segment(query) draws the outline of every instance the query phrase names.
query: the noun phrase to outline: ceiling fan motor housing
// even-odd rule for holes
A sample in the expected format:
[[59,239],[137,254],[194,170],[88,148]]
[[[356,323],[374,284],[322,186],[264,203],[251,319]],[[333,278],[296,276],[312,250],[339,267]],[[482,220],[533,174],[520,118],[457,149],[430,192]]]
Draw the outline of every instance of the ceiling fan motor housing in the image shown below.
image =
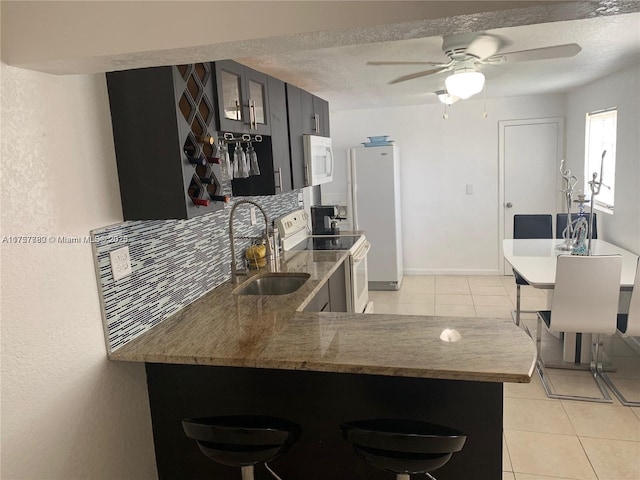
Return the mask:
[[443,37],[442,51],[452,60],[461,61],[473,59],[478,60],[483,60],[496,54],[500,48],[501,43],[498,37],[486,34],[466,33],[461,34],[447,35]]

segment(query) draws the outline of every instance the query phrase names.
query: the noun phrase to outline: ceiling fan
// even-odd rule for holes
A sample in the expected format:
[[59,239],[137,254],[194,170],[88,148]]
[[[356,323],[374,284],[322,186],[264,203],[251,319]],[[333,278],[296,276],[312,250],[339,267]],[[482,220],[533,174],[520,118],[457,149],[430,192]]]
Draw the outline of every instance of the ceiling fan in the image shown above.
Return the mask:
[[449,62],[413,61],[370,61],[366,65],[428,65],[435,68],[399,77],[389,82],[390,85],[444,72],[454,72],[445,79],[446,89],[449,95],[465,99],[481,91],[484,86],[484,75],[478,70],[485,65],[497,65],[528,61],[572,57],[581,51],[581,47],[575,43],[504,53],[499,52],[505,43],[497,36],[484,33],[463,33],[443,36],[442,50],[449,58]]

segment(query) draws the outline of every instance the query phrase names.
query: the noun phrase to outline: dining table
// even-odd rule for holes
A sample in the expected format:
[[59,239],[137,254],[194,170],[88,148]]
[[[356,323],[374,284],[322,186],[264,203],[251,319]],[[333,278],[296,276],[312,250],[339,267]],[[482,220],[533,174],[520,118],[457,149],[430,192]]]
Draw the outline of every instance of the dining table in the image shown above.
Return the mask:
[[[548,290],[547,301],[547,310],[551,310],[552,291],[555,285],[556,266],[558,255],[569,255],[571,252],[557,248],[565,243],[563,239],[503,239],[503,258],[511,265],[513,269],[525,279],[533,288],[544,289]],[[590,255],[620,255],[622,259],[622,268],[620,281],[621,299],[619,306],[619,313],[626,313],[630,296],[629,292],[633,290],[638,259],[638,255],[616,245],[600,239],[592,239]],[[562,362],[551,366],[558,368],[588,368],[590,360],[591,335],[585,334],[581,335],[582,343],[580,362],[576,365],[575,358],[575,353],[578,347],[575,333],[564,333]]]

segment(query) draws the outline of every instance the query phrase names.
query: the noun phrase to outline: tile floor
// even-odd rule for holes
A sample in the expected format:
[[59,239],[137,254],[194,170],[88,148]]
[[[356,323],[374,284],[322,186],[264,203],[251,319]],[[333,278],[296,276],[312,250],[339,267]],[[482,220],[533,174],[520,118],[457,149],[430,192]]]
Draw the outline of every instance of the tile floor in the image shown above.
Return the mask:
[[[504,418],[503,480],[640,480],[640,408],[622,406],[615,398],[613,404],[604,404],[548,399],[536,373],[529,384],[504,384]],[[510,318],[515,305],[516,289],[512,276],[406,276],[399,292],[370,292],[370,298],[374,303],[375,313],[381,313]],[[640,399],[640,356],[618,337],[608,337],[603,341],[605,354],[619,370],[612,377],[628,398]],[[587,372],[548,369],[549,379],[558,392],[582,395],[597,395],[597,388]],[[547,301],[546,292],[523,286],[521,295],[523,310],[545,309]],[[523,315],[528,326],[535,331],[535,315]],[[550,344],[556,340],[548,335],[546,342]]]

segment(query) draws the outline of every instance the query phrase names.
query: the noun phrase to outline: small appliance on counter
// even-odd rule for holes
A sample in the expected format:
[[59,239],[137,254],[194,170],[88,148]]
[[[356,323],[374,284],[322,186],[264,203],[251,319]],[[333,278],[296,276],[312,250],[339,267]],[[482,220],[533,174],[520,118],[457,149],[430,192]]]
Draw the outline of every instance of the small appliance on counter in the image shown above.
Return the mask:
[[323,205],[319,206],[311,206],[312,228],[312,235],[339,235],[339,228],[337,225],[337,221],[346,219],[346,217],[340,215],[341,208],[336,205]]

